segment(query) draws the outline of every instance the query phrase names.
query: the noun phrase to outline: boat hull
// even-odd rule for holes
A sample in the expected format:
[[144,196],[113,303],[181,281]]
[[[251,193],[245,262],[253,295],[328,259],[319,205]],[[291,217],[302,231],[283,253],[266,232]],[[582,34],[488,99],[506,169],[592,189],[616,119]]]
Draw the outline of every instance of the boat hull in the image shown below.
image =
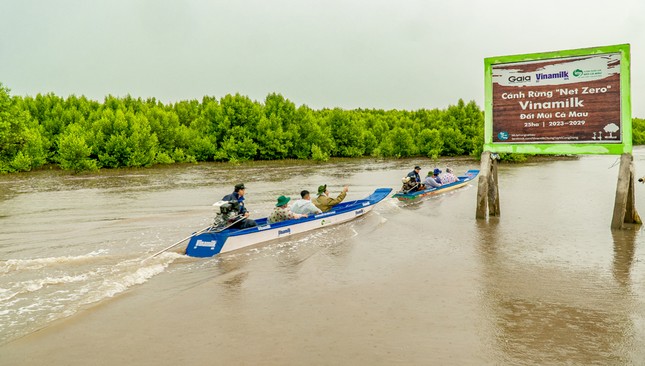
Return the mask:
[[437,195],[445,193],[462,187],[466,185],[475,178],[478,174],[480,170],[469,170],[462,176],[458,176],[458,181],[445,185],[435,188],[428,189],[411,193],[406,193],[398,192],[391,197],[396,198],[400,201],[411,201],[419,199],[425,197]]
[[265,218],[257,220],[258,227],[240,230],[232,229],[217,233],[203,233],[192,237],[186,248],[186,254],[195,257],[211,257],[218,254],[237,250],[250,246],[303,233],[321,228],[339,224],[353,220],[368,213],[379,202],[391,193],[391,188],[380,188],[365,199],[338,204],[333,211],[323,213],[304,219],[295,219],[277,223],[269,224]]

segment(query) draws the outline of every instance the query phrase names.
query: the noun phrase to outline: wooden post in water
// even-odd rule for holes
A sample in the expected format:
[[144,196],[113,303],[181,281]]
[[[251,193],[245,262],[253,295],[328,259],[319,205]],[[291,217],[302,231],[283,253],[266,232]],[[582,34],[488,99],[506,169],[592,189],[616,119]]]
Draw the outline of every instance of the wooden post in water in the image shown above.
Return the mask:
[[486,210],[491,218],[493,216],[500,217],[498,177],[497,168],[497,154],[493,154],[488,151],[484,151],[481,156],[481,160],[480,173],[478,183],[478,188],[476,214],[476,219],[487,219]]
[[623,229],[625,223],[636,224],[642,224],[641,219],[636,210],[635,205],[634,187],[635,173],[633,163],[633,155],[624,152],[621,156],[615,200],[613,215],[611,225],[611,229]]

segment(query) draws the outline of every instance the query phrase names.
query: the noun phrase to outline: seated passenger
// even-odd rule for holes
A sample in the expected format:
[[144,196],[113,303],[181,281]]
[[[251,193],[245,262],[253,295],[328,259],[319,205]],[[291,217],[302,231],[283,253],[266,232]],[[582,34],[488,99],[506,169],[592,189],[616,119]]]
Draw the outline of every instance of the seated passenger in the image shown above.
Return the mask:
[[436,188],[441,186],[443,184],[437,183],[437,182],[434,177],[433,172],[428,172],[428,173],[425,179],[425,183],[426,189],[432,188]]
[[440,184],[442,184],[443,183],[439,176],[442,172],[440,169],[436,168],[435,168],[433,172],[433,177],[436,182]]
[[291,207],[291,211],[295,213],[308,215],[311,214],[318,214],[323,212],[313,204],[310,197],[310,192],[304,189],[301,193],[301,199],[294,202]]
[[307,215],[300,214],[294,213],[289,209],[288,203],[291,199],[289,197],[281,196],[277,199],[277,203],[275,208],[271,215],[269,216],[268,221],[270,223],[275,223],[292,219],[297,219],[307,217]]
[[337,197],[338,198],[333,199],[329,197],[329,193],[326,184],[318,187],[318,195],[316,199],[312,200],[312,203],[318,208],[324,212],[330,211],[334,206],[343,201],[349,188],[346,185],[343,190]]
[[457,176],[455,176],[452,169],[448,167],[447,167],[445,173],[440,174],[440,177],[442,184],[447,184],[452,183],[458,181],[458,180]]

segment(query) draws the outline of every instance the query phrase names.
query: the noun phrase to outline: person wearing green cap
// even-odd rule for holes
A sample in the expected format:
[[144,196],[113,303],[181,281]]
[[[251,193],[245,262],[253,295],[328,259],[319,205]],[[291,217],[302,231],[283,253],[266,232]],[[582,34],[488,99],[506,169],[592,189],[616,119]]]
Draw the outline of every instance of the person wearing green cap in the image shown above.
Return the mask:
[[307,217],[307,215],[294,213],[289,209],[288,202],[290,201],[290,197],[280,196],[277,200],[277,202],[273,212],[269,217],[268,220],[269,223],[275,223],[292,219],[298,219],[302,218]]
[[334,206],[343,201],[346,196],[348,190],[348,186],[344,187],[342,192],[334,199],[329,197],[329,193],[327,189],[327,185],[323,185],[318,187],[318,194],[317,198],[313,199],[312,202],[314,205],[324,212],[330,211]]
[[429,171],[427,174],[427,178],[426,176],[424,183],[425,183],[425,188],[437,188],[441,186],[443,184],[438,183],[435,178],[434,173],[433,171]]

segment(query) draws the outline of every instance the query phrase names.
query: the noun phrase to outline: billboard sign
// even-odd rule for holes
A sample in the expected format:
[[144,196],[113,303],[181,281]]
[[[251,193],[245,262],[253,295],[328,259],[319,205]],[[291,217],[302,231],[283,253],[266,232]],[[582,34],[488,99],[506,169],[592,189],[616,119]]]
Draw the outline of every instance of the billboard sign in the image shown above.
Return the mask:
[[534,54],[485,58],[486,92],[485,118],[486,124],[484,149],[488,151],[545,154],[621,154],[632,150],[629,60],[629,45],[612,46]]

